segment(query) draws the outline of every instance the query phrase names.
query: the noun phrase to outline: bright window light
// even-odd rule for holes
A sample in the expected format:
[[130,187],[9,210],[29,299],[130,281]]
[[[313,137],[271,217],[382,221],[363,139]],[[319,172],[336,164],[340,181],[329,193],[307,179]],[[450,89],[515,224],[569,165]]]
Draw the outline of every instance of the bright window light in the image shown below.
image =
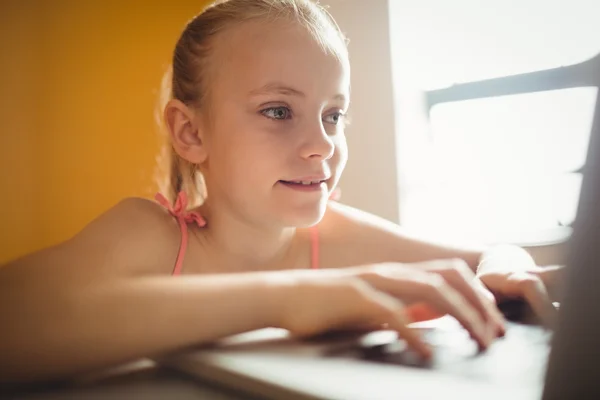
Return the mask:
[[574,220],[582,176],[576,171],[584,165],[597,95],[597,87],[583,87],[436,104],[427,115],[423,95],[425,91],[449,86],[454,83],[469,82],[571,65],[587,60],[600,52],[600,28],[597,23],[600,7],[598,0],[514,0],[494,1],[462,0],[390,0],[390,20],[397,110],[400,201],[400,223],[412,229],[444,239],[475,240],[489,242],[541,242]]

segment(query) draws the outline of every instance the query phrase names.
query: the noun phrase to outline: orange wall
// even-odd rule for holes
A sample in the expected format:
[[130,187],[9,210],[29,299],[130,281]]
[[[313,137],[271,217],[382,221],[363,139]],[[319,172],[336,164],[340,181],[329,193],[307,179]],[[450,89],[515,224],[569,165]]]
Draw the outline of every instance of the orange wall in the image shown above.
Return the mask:
[[78,231],[96,216],[126,196],[151,196],[154,190],[153,173],[159,142],[152,116],[161,76],[168,63],[176,39],[186,21],[203,8],[207,0],[150,1],[80,0],[9,0],[0,2],[0,49],[2,60],[0,68],[0,184],[2,195],[0,202],[0,263],[66,239]]

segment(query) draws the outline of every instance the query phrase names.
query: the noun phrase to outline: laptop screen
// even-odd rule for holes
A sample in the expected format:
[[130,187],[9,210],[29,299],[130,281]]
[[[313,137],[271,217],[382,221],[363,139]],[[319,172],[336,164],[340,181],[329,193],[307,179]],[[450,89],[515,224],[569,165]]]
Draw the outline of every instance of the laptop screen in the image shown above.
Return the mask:
[[[575,222],[564,285],[564,293],[558,324],[553,339],[546,378],[543,400],[563,399],[600,399],[600,331],[600,312],[596,309],[600,304],[600,218],[600,89],[596,99],[594,118],[577,215]],[[600,87],[600,54],[585,63],[595,69],[596,84]]]

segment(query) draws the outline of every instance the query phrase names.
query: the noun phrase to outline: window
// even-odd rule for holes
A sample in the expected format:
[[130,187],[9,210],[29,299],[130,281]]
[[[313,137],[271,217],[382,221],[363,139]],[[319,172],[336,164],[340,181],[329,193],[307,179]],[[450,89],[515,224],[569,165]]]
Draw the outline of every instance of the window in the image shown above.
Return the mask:
[[600,14],[600,3],[594,0],[522,0],[518,1],[434,0],[390,0],[390,24],[397,112],[400,202],[400,222],[411,229],[444,239],[482,240],[486,242],[508,241],[522,243],[552,240],[552,236],[561,236],[574,219],[600,80],[600,30],[594,18]]

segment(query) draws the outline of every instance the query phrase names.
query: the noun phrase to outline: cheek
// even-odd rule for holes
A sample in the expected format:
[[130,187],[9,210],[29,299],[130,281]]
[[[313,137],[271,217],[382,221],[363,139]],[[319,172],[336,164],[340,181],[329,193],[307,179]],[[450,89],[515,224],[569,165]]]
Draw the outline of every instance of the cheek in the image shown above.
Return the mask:
[[245,182],[250,179],[252,175],[251,171],[247,166],[252,163],[251,156],[252,150],[247,148],[243,142],[237,137],[230,135],[226,138],[223,134],[218,143],[214,142],[209,155],[209,173],[214,181],[218,181],[218,185],[224,188],[229,192],[236,191],[238,187],[245,187]]
[[237,184],[246,189],[250,187],[254,190],[259,190],[267,184],[273,183],[276,181],[275,177],[281,166],[277,155],[281,153],[281,148],[275,146],[273,140],[268,141],[262,140],[238,140],[228,156],[228,167],[229,175],[235,180]]
[[341,134],[336,137],[335,144],[335,152],[332,158],[331,163],[333,168],[335,165],[336,173],[338,176],[342,173],[346,165],[348,158],[348,149],[346,140],[345,135]]

